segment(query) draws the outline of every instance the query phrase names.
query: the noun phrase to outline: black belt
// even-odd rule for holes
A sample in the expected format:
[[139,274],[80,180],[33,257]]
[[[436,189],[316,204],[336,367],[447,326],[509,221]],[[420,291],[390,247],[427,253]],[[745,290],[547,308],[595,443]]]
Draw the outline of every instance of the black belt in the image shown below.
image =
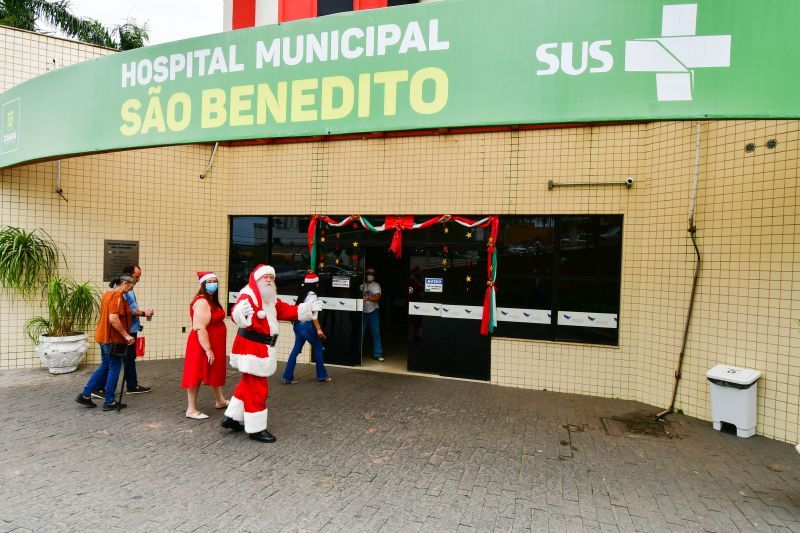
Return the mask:
[[237,334],[237,335],[241,336],[246,339],[268,345],[274,347],[276,344],[278,336],[277,334],[273,335],[268,335],[255,332],[247,330],[248,329],[239,328]]

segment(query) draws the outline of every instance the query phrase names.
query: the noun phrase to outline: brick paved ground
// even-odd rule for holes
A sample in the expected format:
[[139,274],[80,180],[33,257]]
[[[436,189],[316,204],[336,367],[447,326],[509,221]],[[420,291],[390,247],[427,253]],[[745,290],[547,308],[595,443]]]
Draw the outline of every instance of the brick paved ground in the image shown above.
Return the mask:
[[[631,436],[609,422],[610,436],[600,417],[630,417],[657,409],[633,402],[503,388],[479,383],[331,368],[334,384],[314,383],[311,365],[299,365],[300,384],[285,387],[273,379],[268,427],[278,438],[277,444],[261,444],[221,429],[210,391],[201,390],[202,407],[212,418],[201,422],[184,418],[185,396],[179,388],[181,361],[140,363],[141,383],[155,387],[152,394],[127,397],[130,407],[118,414],[86,409],[73,401],[93,367],[50,379],[43,370],[0,374],[0,531],[459,531],[800,531],[800,460],[792,446],[758,437],[744,439],[711,430],[708,423],[680,416],[671,417],[670,431],[677,437]],[[236,377],[229,377],[228,392],[235,385]]]

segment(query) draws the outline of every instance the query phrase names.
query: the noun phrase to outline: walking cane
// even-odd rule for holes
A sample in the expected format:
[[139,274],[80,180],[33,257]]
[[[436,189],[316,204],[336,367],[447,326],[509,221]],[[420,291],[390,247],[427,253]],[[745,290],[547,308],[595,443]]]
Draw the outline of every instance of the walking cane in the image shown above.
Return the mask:
[[126,344],[125,352],[122,358],[122,381],[119,394],[119,398],[117,401],[117,412],[121,411],[122,405],[122,399],[124,391],[126,381],[125,380],[125,370],[126,362],[128,355],[128,350]]

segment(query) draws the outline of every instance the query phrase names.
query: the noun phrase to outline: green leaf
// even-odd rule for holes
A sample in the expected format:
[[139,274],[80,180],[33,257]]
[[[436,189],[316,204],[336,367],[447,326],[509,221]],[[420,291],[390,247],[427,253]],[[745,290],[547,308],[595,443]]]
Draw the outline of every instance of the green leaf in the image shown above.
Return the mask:
[[36,333],[51,336],[67,336],[82,332],[92,326],[98,311],[100,295],[98,290],[89,283],[78,284],[72,279],[57,276],[50,279],[44,287],[44,294],[47,310],[47,318],[37,317],[28,322],[33,322]]
[[42,230],[38,229],[28,232],[18,227],[6,226],[0,228],[0,287],[17,293],[27,299],[35,293],[47,279],[56,274],[61,255],[56,244],[50,236]]

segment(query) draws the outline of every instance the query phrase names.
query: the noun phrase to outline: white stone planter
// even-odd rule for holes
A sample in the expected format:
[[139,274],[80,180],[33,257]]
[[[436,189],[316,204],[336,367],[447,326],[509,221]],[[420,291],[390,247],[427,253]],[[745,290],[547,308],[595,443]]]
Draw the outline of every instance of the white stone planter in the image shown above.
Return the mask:
[[78,363],[82,360],[88,349],[87,334],[81,334],[66,337],[58,337],[40,336],[38,345],[36,351],[44,365],[48,367],[51,374],[59,374],[68,373],[76,370]]

